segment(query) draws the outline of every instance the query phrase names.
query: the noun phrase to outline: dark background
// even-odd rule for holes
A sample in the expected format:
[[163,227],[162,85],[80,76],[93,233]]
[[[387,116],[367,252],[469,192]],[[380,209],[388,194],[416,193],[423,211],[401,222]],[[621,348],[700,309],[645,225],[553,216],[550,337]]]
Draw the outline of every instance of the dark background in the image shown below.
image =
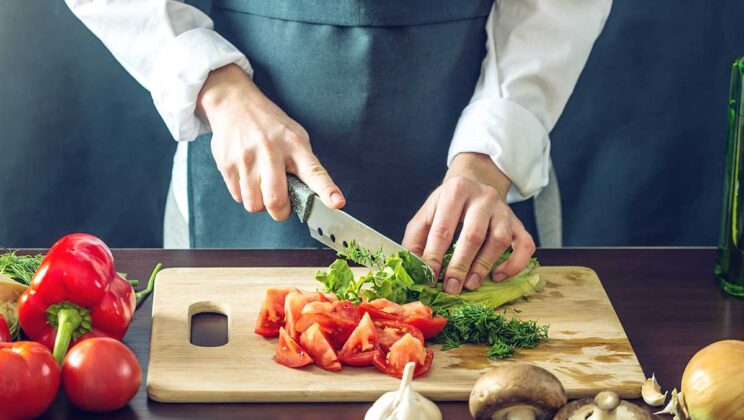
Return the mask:
[[[730,62],[744,51],[744,2],[734,1],[618,0],[560,122],[552,134],[553,156],[562,186],[565,245],[715,245],[719,227]],[[65,233],[82,230],[101,236],[111,247],[158,247],[162,245],[162,216],[175,144],[155,111],[148,93],[127,74],[97,40],[59,0],[5,2],[0,10],[0,247],[46,247]]]

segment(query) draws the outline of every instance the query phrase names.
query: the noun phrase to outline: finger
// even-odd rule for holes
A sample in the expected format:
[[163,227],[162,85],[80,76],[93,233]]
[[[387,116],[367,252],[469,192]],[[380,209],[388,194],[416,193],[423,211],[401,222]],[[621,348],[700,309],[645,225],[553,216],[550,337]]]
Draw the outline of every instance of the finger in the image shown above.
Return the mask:
[[300,179],[306,183],[311,190],[318,194],[324,204],[330,208],[341,209],[345,204],[345,199],[339,187],[332,180],[328,173],[315,156],[310,151],[298,153],[294,158],[296,170],[296,174]]
[[286,168],[283,159],[277,157],[272,155],[265,155],[261,163],[260,188],[264,205],[270,215],[274,220],[281,221],[285,220],[289,217],[290,213],[286,175]]
[[485,242],[476,256],[470,269],[465,285],[468,290],[474,290],[478,288],[494,267],[496,262],[510,244],[509,224],[506,220],[499,218],[492,218],[486,238]]
[[435,193],[433,193],[428,198],[416,214],[407,225],[401,245],[416,255],[420,257],[422,256],[433,217],[435,208],[434,203],[436,202]]
[[481,248],[486,238],[491,214],[491,209],[484,205],[476,205],[465,208],[465,214],[463,222],[463,227],[458,239],[454,253],[447,267],[445,277],[444,290],[448,293],[459,294],[461,291],[474,259],[476,255]]
[[247,211],[253,213],[263,211],[264,207],[260,186],[259,177],[257,173],[251,170],[245,165],[241,165],[239,168],[240,180],[240,191],[244,207]]
[[222,173],[223,179],[232,198],[238,203],[242,202],[240,189],[239,176],[237,170],[234,168],[230,168],[220,172]]
[[450,196],[445,198],[441,193],[433,204],[435,207],[433,219],[427,237],[425,248],[423,254],[423,259],[432,269],[436,278],[438,278],[443,262],[444,255],[451,245],[455,231],[460,220],[465,201],[464,195],[460,194]]
[[518,274],[526,267],[536,248],[533,238],[520,222],[517,220],[512,222],[513,236],[512,246],[513,251],[509,259],[497,267],[494,271],[493,277],[494,281],[498,281],[513,277]]

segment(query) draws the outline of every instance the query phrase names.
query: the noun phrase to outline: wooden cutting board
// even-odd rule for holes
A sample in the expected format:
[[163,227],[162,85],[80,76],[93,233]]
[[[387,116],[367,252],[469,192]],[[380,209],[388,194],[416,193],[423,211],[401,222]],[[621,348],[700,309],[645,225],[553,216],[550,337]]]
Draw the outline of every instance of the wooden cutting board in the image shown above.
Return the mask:
[[[277,339],[266,339],[252,332],[266,287],[293,287],[314,291],[319,284],[313,279],[316,268],[174,268],[161,271],[157,277],[154,296],[152,332],[147,384],[148,394],[154,400],[164,402],[230,402],[373,401],[383,393],[397,388],[398,380],[370,368],[345,367],[340,373],[326,372],[314,366],[292,370],[274,362]],[[588,397],[606,389],[613,389],[626,398],[638,398],[644,375],[627,337],[595,272],[583,267],[539,267],[539,272],[546,282],[546,288],[538,294],[509,306],[508,313],[550,324],[549,341],[532,350],[520,350],[512,360],[533,363],[551,371],[561,380],[570,398]],[[491,362],[485,356],[486,347],[470,345],[446,351],[435,345],[429,345],[435,352],[433,367],[428,375],[414,381],[414,389],[434,400],[467,400],[472,386],[482,373],[499,362]],[[191,315],[202,312],[220,312],[228,317],[228,344],[218,347],[200,347],[189,344]],[[355,268],[357,275],[367,271]]]

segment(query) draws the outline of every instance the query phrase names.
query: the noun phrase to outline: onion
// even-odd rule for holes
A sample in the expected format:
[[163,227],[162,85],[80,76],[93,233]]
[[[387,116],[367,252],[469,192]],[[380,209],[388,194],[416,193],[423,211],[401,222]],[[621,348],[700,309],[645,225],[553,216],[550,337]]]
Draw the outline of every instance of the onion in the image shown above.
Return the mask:
[[11,336],[16,337],[18,332],[18,323],[17,302],[20,296],[27,288],[27,286],[13,280],[0,272],[0,316],[2,316],[6,322],[10,330]]
[[694,355],[687,365],[683,374],[681,386],[690,418],[694,420],[721,419],[744,419],[744,341],[734,340],[724,340],[712,344],[704,348]]

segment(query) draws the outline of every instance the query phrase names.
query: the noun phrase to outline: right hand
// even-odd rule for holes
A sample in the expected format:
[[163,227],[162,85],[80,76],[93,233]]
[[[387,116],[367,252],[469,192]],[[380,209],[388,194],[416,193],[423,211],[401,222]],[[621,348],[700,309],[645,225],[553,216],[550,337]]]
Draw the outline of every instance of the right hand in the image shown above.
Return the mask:
[[211,72],[200,92],[198,100],[198,111],[206,117],[211,126],[213,134],[211,148],[217,166],[233,199],[250,212],[268,211],[272,218],[279,221],[288,219],[291,211],[286,178],[287,173],[295,174],[317,194],[327,207],[339,209],[345,205],[345,198],[312,151],[308,134],[302,126],[288,116],[261,92],[248,75],[237,65],[232,64]]

